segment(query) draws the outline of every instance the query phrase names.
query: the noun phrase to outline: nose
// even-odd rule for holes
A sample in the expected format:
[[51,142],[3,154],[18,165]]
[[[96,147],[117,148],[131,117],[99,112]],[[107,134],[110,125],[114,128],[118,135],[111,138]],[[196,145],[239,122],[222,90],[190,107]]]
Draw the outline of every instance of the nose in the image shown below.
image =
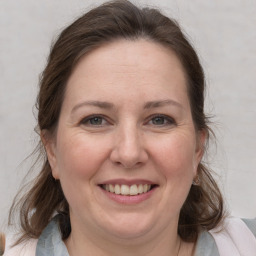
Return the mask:
[[114,145],[111,153],[110,158],[112,162],[121,166],[127,169],[136,168],[141,165],[145,163],[148,159],[148,154],[145,148],[143,141],[143,136],[137,127],[125,126],[127,127],[120,127],[116,133],[113,144]]

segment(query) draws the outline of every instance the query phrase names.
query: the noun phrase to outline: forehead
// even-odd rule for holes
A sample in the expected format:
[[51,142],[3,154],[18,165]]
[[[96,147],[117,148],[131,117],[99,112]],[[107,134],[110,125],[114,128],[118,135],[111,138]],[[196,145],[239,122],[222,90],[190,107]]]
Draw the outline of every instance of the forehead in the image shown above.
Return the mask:
[[[179,69],[184,72],[183,67],[177,56],[171,48],[163,45],[157,42],[152,41],[141,38],[136,40],[121,39],[109,42],[108,42],[89,52],[82,56],[76,65],[71,75],[72,76],[77,70],[83,61],[84,68],[86,68],[85,61],[91,67],[97,66],[99,69],[101,63],[105,64],[114,65],[116,64],[120,68],[127,66],[136,68],[138,67],[148,69],[152,68],[154,69],[160,65],[158,64],[166,65],[170,68]],[[152,62],[151,60],[155,60]]]
[[69,95],[77,94],[77,98],[83,95],[86,97],[95,96],[100,97],[100,95],[104,96],[112,91],[116,91],[116,95],[120,95],[132,91],[147,94],[149,98],[154,94],[161,94],[164,96],[169,89],[178,94],[186,92],[186,83],[185,74],[181,63],[175,54],[172,50],[158,43],[141,39],[136,41],[128,40],[120,40],[108,43],[92,51],[81,58],[75,67],[68,81],[66,93]]

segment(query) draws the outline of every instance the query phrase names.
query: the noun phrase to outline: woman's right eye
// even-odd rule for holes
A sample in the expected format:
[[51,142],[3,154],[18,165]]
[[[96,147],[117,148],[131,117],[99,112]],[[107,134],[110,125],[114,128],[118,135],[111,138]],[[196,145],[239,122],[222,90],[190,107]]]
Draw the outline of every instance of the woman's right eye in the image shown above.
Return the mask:
[[102,126],[107,124],[108,122],[107,123],[106,119],[101,116],[91,116],[87,117],[81,120],[81,124],[83,125],[90,126]]

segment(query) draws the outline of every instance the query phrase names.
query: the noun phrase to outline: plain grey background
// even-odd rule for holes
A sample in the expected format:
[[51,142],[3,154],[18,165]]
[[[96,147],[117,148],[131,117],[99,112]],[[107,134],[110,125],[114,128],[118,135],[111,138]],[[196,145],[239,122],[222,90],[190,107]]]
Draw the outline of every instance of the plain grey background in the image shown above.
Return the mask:
[[[205,71],[207,82],[207,113],[215,116],[213,128],[217,136],[217,147],[213,146],[210,151],[210,165],[219,175],[218,181],[223,190],[227,205],[233,215],[241,217],[256,217],[256,27],[256,1],[248,0],[192,0],[162,0],[154,1],[139,0],[132,1],[141,5],[147,4],[160,7],[168,16],[176,18],[189,36],[190,40],[198,52]],[[81,14],[104,1],[60,0],[46,0],[42,1],[26,0],[0,0],[0,135],[0,229],[3,229],[6,223],[8,210],[25,174],[31,165],[31,161],[23,161],[32,151],[38,139],[33,130],[36,123],[33,114],[39,76],[44,67],[52,40],[56,37],[63,28]]]

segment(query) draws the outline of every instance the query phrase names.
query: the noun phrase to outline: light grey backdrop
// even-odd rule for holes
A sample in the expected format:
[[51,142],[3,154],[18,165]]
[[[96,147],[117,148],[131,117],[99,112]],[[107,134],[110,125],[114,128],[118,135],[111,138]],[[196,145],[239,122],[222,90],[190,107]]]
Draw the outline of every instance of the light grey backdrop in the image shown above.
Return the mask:
[[[205,70],[208,85],[207,104],[208,113],[216,115],[214,129],[217,135],[217,151],[213,148],[210,159],[212,168],[217,171],[220,176],[220,182],[229,208],[234,216],[255,217],[256,213],[256,27],[256,1],[246,0],[223,0],[219,1],[205,0],[168,0],[148,1],[136,1],[140,4],[146,3],[159,6],[167,14],[177,19],[188,34],[190,39],[198,52]],[[30,162],[22,162],[32,151],[38,138],[33,131],[35,121],[32,111],[36,96],[39,74],[44,67],[52,40],[64,27],[86,10],[103,1],[67,0],[46,0],[42,1],[26,0],[0,0],[0,134],[0,230],[6,222],[8,210],[12,200],[20,185],[22,178],[29,168]]]

